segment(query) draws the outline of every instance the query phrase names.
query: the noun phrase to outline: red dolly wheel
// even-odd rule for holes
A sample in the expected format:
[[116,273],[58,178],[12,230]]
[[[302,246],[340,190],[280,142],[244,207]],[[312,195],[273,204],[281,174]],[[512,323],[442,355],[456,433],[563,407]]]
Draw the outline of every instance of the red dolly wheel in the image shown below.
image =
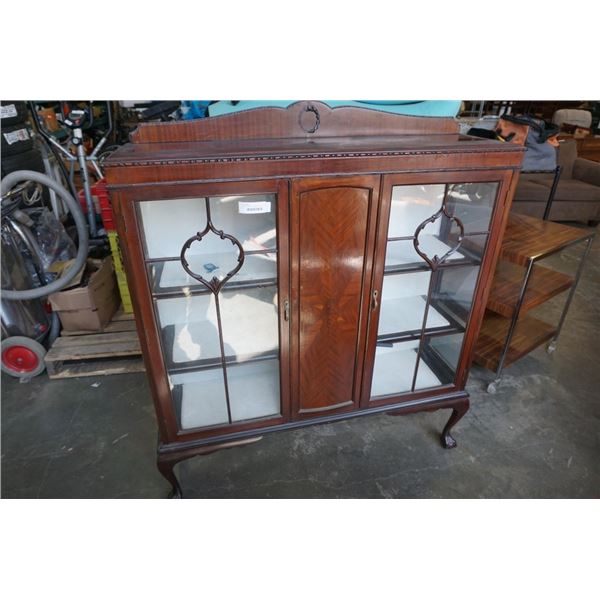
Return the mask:
[[42,345],[33,339],[21,336],[14,336],[6,339],[1,342],[1,367],[3,371],[14,377],[23,378],[28,378],[36,376],[45,370],[44,358],[46,351]]

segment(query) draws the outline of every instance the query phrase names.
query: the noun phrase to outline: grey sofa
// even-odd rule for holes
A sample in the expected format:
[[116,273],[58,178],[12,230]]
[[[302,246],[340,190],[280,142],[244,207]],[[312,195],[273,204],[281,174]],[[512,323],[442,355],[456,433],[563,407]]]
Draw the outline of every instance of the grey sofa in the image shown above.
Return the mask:
[[[560,180],[557,188],[549,218],[558,221],[579,221],[597,225],[600,221],[600,163],[577,157],[577,146],[575,140],[569,139],[560,142],[557,159],[562,168]],[[522,173],[519,179],[511,211],[531,216],[542,218],[553,180],[554,175],[549,173]]]

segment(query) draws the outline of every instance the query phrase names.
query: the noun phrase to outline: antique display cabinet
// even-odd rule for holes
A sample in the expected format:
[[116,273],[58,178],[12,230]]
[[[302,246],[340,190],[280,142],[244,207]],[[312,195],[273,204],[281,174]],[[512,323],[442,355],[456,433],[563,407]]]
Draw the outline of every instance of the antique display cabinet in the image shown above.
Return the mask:
[[320,102],[298,102],[287,108],[263,108],[195,121],[141,125],[130,141],[111,156],[106,171],[147,371],[156,408],[159,429],[158,466],[178,496],[182,492],[173,468],[182,459],[255,440],[266,433],[380,412],[396,414],[425,410],[452,409],[440,439],[446,449],[456,445],[450,430],[468,410],[469,400],[464,388],[522,158],[521,146],[459,135],[454,119],[409,117],[352,107],[331,108]]

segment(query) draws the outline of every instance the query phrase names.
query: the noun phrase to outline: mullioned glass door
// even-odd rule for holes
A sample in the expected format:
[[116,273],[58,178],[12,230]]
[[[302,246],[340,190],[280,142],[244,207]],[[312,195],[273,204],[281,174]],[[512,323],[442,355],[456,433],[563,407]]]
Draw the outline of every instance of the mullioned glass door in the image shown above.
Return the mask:
[[277,194],[243,194],[144,201],[138,203],[138,220],[141,224],[146,267],[174,409],[180,430],[225,426],[247,421],[275,417],[281,414],[279,352],[280,348],[279,323],[277,206]]
[[391,186],[391,200],[385,245],[385,256],[381,289],[374,292],[378,315],[374,361],[369,396],[371,401],[450,384],[454,381],[489,233],[492,214],[499,188],[497,181],[462,183],[434,183]]

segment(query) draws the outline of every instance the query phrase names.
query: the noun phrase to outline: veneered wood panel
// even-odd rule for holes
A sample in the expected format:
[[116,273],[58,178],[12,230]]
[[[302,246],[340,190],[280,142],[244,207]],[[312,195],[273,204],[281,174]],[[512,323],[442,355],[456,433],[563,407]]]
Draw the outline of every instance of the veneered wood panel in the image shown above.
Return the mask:
[[[371,315],[371,328],[376,336],[377,307],[371,304],[371,293],[381,279],[385,243],[375,249],[380,183],[385,176],[382,195],[393,181],[424,183],[444,179],[465,180],[465,175],[502,181],[487,249],[454,385],[436,390],[420,390],[394,402],[394,411],[407,412],[451,407],[454,412],[443,433],[443,443],[448,448],[449,430],[468,407],[468,394],[463,390],[477,332],[481,323],[504,228],[524,148],[515,145],[458,136],[456,122],[387,116],[377,111],[364,112],[359,109],[329,109],[313,102],[319,116],[304,102],[287,109],[250,111],[229,117],[199,120],[192,123],[148,125],[132,136],[135,142],[116,151],[106,165],[106,175],[124,248],[140,337],[159,420],[161,471],[174,486],[173,465],[181,459],[230,446],[261,433],[389,410],[389,404],[367,403],[373,352],[364,350]],[[159,338],[137,226],[135,201],[210,194],[259,192],[264,184],[266,192],[279,192],[280,307],[291,306],[281,310],[282,415],[276,419],[261,420],[197,431],[179,431],[172,409],[170,392],[159,344]],[[332,315],[320,315],[320,325],[311,332],[308,321],[302,321],[304,339],[321,341],[322,362],[318,353],[311,364],[321,372],[312,374],[305,368],[305,382],[298,373],[303,357],[300,351],[300,251],[306,239],[300,224],[300,193],[327,189],[354,189],[344,207],[363,204],[366,189],[370,204],[365,220],[363,209],[357,210],[354,228],[363,228],[361,235],[348,235],[348,245],[356,251],[362,236],[363,254],[344,252],[343,267],[362,271],[362,282],[356,302],[345,301],[343,288],[331,288],[329,301],[336,299],[355,326],[332,328],[342,343],[333,344],[319,332],[332,324]],[[329,284],[356,286],[357,273],[341,275],[331,265],[339,251],[329,241],[318,248],[309,246],[333,278]],[[354,359],[353,369],[338,377],[341,385],[330,384],[335,397],[315,389],[326,383],[327,364],[334,370],[331,360],[339,360],[342,369],[349,369],[351,355]],[[357,404],[363,379],[366,385],[362,410]],[[333,225],[344,213],[328,207]],[[286,414],[285,390],[291,393],[291,415]],[[286,246],[287,208],[290,218],[289,255]],[[310,409],[311,397],[326,405]],[[313,306],[304,316],[316,318],[317,308]],[[335,348],[340,356],[327,356],[328,348]],[[328,275],[318,274],[322,286]],[[317,282],[303,280],[305,288]],[[312,386],[305,395],[302,385]],[[291,195],[286,194],[289,178]]]
[[298,313],[298,354],[297,359],[298,413],[305,413],[347,407],[358,402],[354,380],[358,374],[362,347],[361,338],[361,315],[368,248],[372,192],[371,188],[340,185],[312,189],[301,192],[294,199],[298,221]]
[[501,249],[501,258],[526,267],[530,260],[538,259],[576,242],[586,239],[590,234],[590,229],[581,229],[514,213],[511,213],[508,218],[508,222]]
[[[499,362],[511,323],[511,319],[496,314],[487,310],[476,344],[474,357],[475,362],[495,372],[498,368]],[[508,366],[521,358],[552,338],[556,332],[556,327],[540,320],[530,315],[525,315],[518,319],[505,359],[504,366]]]
[[325,137],[339,134],[340,130],[352,131],[354,136],[434,133],[454,134],[458,133],[458,123],[454,118],[422,117],[393,114],[368,108],[356,107],[341,107],[331,108],[327,104],[316,101],[298,101],[287,108],[273,107],[264,107],[203,119],[164,123],[148,123],[140,126],[130,135],[133,142],[169,142],[207,140],[223,140]]
[[[409,172],[450,171],[469,169],[496,168],[499,164],[507,168],[519,168],[523,156],[519,152],[496,151],[478,152],[466,143],[464,148],[447,149],[440,148],[430,153],[409,151],[398,156],[385,154],[359,155],[333,154],[329,156],[316,155],[304,158],[282,156],[276,159],[266,159],[259,154],[243,160],[231,159],[183,160],[172,158],[161,159],[158,147],[155,160],[128,163],[121,161],[120,153],[106,169],[106,177],[109,187],[140,185],[151,185],[164,182],[198,182],[282,178],[294,178],[308,176],[328,176]],[[518,149],[522,147],[504,144]]]
[[[511,318],[517,305],[526,273],[526,268],[503,261],[497,265],[488,301],[487,308],[503,316]],[[570,288],[574,282],[574,277],[536,264],[533,268],[530,277],[520,310],[521,315],[525,313],[558,294]]]

